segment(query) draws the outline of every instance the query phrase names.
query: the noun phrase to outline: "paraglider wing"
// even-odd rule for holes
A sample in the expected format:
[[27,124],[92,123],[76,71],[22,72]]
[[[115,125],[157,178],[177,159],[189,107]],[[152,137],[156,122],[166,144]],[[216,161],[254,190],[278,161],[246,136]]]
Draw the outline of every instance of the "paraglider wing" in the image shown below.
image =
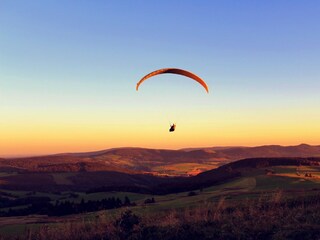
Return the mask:
[[152,72],[143,77],[137,84],[136,86],[136,90],[138,91],[140,84],[146,80],[152,77],[160,74],[169,73],[181,75],[188,77],[196,81],[202,85],[208,93],[209,91],[207,84],[199,77],[196,75],[188,71],[182,69],[174,68],[163,68],[165,69],[160,69]]

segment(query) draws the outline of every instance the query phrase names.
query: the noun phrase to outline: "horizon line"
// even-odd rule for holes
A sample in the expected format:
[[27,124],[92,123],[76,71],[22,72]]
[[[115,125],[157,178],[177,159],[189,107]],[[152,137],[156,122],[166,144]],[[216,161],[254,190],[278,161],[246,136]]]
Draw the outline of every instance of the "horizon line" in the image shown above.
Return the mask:
[[238,148],[236,147],[243,148],[250,148],[259,147],[270,146],[291,147],[295,147],[299,146],[304,145],[315,147],[320,146],[320,145],[317,144],[313,145],[305,143],[299,143],[301,144],[292,145],[270,144],[259,145],[249,146],[219,146],[195,147],[173,148],[162,148],[140,147],[135,146],[127,147],[114,147],[97,150],[78,152],[61,152],[55,153],[33,154],[8,154],[0,155],[0,158],[7,159],[21,158],[34,157],[44,157],[61,155],[76,154],[83,154],[96,153],[109,151],[119,149],[127,149],[131,148],[138,149],[162,150],[174,150],[178,151],[189,150],[206,149],[213,148]]

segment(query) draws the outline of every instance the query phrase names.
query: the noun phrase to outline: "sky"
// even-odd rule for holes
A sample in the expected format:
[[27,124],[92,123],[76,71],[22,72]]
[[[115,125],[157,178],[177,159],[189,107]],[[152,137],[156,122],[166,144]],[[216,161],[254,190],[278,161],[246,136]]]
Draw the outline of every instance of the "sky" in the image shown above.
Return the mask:
[[[12,156],[91,151],[116,147],[139,147],[176,149],[187,147],[228,146],[253,146],[269,144],[293,145],[303,143],[320,145],[320,94],[320,1],[277,0],[263,1],[214,1],[208,0],[116,1],[85,0],[73,1],[40,0],[26,1],[0,0],[0,156]],[[149,79],[136,91],[136,83],[145,75],[154,70],[168,67],[182,68],[195,73],[206,81],[210,90],[209,94],[196,82],[181,76],[166,74]],[[169,133],[169,124],[175,122],[177,126],[175,133]]]

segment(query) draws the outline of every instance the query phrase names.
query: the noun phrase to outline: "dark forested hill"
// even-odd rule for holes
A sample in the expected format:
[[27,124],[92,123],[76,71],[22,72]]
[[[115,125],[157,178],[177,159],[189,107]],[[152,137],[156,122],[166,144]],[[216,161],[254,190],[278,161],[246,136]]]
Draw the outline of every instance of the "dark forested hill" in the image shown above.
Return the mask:
[[261,168],[266,169],[275,166],[320,166],[320,158],[253,158],[251,159],[246,159],[233,162],[212,170],[204,172],[192,177],[165,177],[155,176],[148,174],[131,174],[122,172],[110,171],[99,171],[89,172],[85,171],[73,172],[13,172],[7,171],[6,174],[0,175],[0,184],[2,189],[37,191],[64,191],[68,190],[75,191],[125,191],[142,193],[163,194],[187,191],[198,189],[215,185],[242,176],[242,173],[251,169]]

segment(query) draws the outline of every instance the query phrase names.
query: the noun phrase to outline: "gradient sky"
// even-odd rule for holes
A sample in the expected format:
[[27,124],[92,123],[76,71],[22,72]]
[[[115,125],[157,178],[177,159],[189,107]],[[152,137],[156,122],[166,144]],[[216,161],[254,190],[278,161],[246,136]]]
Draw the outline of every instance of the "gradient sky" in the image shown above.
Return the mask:
[[[159,148],[174,148],[205,146],[278,144],[289,145],[303,143],[320,144],[320,1],[236,1],[186,0],[136,1],[70,1],[42,0],[24,1],[0,0],[0,156],[6,156],[99,150],[112,147],[133,146]],[[164,67],[176,67],[190,70],[204,79],[209,85],[210,93],[206,94],[199,84],[183,77],[166,74],[145,82],[136,93],[135,89],[136,81],[149,72]],[[169,134],[169,122],[177,122],[177,131]]]

